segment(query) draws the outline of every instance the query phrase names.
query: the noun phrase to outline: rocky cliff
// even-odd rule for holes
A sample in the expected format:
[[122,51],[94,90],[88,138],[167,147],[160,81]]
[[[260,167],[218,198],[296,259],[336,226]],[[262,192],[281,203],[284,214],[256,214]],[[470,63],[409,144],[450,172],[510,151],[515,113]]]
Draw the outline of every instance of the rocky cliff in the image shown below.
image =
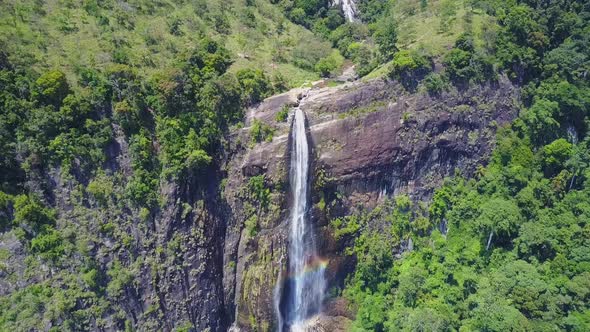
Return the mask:
[[[443,179],[457,171],[469,175],[486,162],[494,143],[496,129],[516,117],[517,90],[505,79],[496,84],[432,96],[425,92],[410,94],[398,83],[381,80],[354,82],[335,87],[322,87],[321,83],[309,89],[300,89],[267,99],[249,112],[246,127],[233,133],[226,161],[227,181],[223,195],[229,205],[224,250],[224,283],[226,311],[235,313],[235,321],[242,330],[272,330],[276,320],[275,307],[276,286],[287,266],[288,210],[289,121],[277,124],[276,114],[284,108],[299,105],[307,117],[309,138],[312,145],[312,201],[314,205],[310,215],[319,232],[320,253],[329,260],[327,275],[329,285],[339,285],[354,265],[354,259],[342,254],[342,245],[332,237],[328,223],[332,218],[346,215],[359,208],[371,209],[384,197],[405,193],[416,200],[427,200]],[[270,195],[270,203],[266,207],[253,210],[257,203],[250,200],[247,195],[249,178],[262,176]],[[275,129],[273,140],[253,145],[249,143],[250,124],[262,122]],[[252,219],[256,224],[252,232]]]
[[[305,113],[312,153],[310,217],[317,230],[320,254],[328,260],[327,277],[330,286],[339,286],[354,266],[354,258],[342,254],[343,245],[332,236],[328,221],[360,209],[371,209],[385,197],[405,193],[417,200],[427,200],[435,187],[456,170],[468,175],[486,161],[492,148],[496,129],[516,117],[517,90],[506,80],[490,85],[432,96],[425,92],[409,93],[395,81],[374,80],[329,87],[320,82],[311,88],[298,89],[268,99],[248,111],[243,127],[231,129],[221,158],[203,174],[194,174],[178,179],[160,180],[159,208],[149,210],[127,204],[122,198],[131,173],[128,143],[119,127],[112,130],[118,135],[109,148],[102,171],[92,175],[82,174],[65,175],[57,168],[47,172],[39,170],[28,181],[28,187],[60,212],[56,222],[78,249],[64,248],[66,254],[77,255],[68,261],[74,265],[50,267],[41,260],[25,262],[25,249],[12,232],[0,233],[0,253],[9,253],[0,269],[0,294],[7,294],[31,284],[59,280],[50,286],[66,289],[78,281],[59,279],[60,271],[88,270],[93,273],[99,289],[106,289],[108,302],[92,303],[102,310],[76,329],[113,331],[132,326],[138,330],[169,330],[189,325],[198,331],[225,331],[233,325],[243,331],[271,331],[276,325],[276,299],[281,296],[280,281],[286,274],[288,217],[290,205],[288,174],[291,118],[284,121],[276,115],[298,104]],[[327,304],[325,318],[315,324],[317,331],[339,330],[351,314],[339,298]],[[62,306],[67,313],[85,310],[87,303],[67,303]],[[253,139],[252,132],[262,127],[266,137],[261,143]],[[47,330],[51,328],[51,313],[38,324]],[[86,301],[101,301],[89,297]]]

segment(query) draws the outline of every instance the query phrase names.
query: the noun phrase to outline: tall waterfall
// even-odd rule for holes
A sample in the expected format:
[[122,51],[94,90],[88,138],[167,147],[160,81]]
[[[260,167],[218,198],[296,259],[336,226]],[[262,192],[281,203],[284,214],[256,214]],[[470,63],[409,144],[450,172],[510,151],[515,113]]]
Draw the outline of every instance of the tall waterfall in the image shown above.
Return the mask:
[[290,222],[289,251],[289,289],[285,304],[285,321],[290,331],[305,331],[305,320],[311,316],[319,312],[322,303],[325,284],[324,277],[325,263],[320,260],[317,254],[313,233],[313,228],[308,223],[307,213],[308,207],[308,192],[309,150],[305,126],[305,117],[303,112],[300,108],[296,108],[292,128],[292,148],[290,176],[293,198],[293,203]]
[[339,5],[341,5],[344,14],[347,21],[352,22],[356,20],[357,9],[356,4],[353,0],[334,0],[333,3],[334,6]]

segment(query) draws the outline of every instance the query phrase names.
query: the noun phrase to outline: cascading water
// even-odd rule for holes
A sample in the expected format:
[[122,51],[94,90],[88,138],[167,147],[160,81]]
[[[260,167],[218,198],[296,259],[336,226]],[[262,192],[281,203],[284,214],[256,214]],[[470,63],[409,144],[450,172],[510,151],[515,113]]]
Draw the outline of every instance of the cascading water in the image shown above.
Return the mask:
[[357,9],[356,4],[353,0],[334,0],[333,3],[334,6],[341,5],[344,15],[347,21],[352,22],[356,20]]
[[313,228],[308,223],[307,213],[308,207],[308,191],[309,149],[305,126],[305,117],[303,112],[300,108],[296,108],[292,128],[292,148],[290,176],[293,198],[293,203],[290,224],[289,247],[289,274],[287,292],[283,300],[284,321],[287,329],[293,332],[300,331],[305,331],[305,320],[320,311],[325,285],[324,277],[325,265],[317,255],[315,243],[313,236]]

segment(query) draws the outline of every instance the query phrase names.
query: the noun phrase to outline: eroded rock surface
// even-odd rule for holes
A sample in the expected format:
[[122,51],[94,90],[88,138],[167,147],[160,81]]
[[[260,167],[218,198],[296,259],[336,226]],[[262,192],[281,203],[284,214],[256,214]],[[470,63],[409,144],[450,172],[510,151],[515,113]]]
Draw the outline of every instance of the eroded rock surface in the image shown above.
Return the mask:
[[[315,226],[320,253],[329,262],[326,271],[329,286],[341,286],[344,278],[354,267],[354,259],[342,254],[343,245],[333,237],[328,221],[353,212],[355,208],[371,209],[384,197],[405,193],[418,200],[428,198],[443,179],[458,170],[468,175],[488,159],[496,129],[516,117],[517,90],[504,80],[494,85],[430,96],[426,93],[408,94],[398,83],[379,80],[367,82],[351,82],[332,88],[319,81],[311,88],[296,89],[268,99],[247,112],[244,127],[232,129],[223,149],[223,156],[201,174],[185,174],[179,178],[159,181],[158,207],[151,210],[124,203],[125,189],[133,173],[128,142],[120,128],[112,128],[117,137],[108,149],[103,171],[108,177],[75,171],[73,176],[64,176],[59,168],[32,172],[26,186],[59,212],[55,227],[68,230],[75,239],[77,229],[93,236],[77,238],[76,244],[84,254],[71,262],[80,265],[92,262],[92,269],[111,274],[101,276],[102,288],[109,287],[103,280],[116,280],[108,290],[110,299],[101,316],[88,321],[83,329],[110,331],[123,330],[128,324],[142,331],[171,331],[178,326],[191,326],[198,331],[226,331],[231,326],[242,331],[274,331],[277,325],[276,298],[281,292],[281,281],[287,277],[290,197],[289,175],[291,119],[278,123],[276,114],[283,109],[299,105],[306,114],[311,154],[311,206],[309,217]],[[34,261],[25,262],[26,247],[11,233],[0,238],[0,255],[6,263],[0,266],[0,294],[7,294],[33,283],[41,283],[55,272],[47,265]],[[311,331],[344,331],[355,315],[342,299],[328,299],[322,314],[309,321]],[[256,143],[251,140],[250,131],[255,119],[274,129],[272,140]],[[92,181],[98,181],[112,190],[102,201],[81,189]],[[54,277],[57,287],[67,286]],[[51,322],[41,322],[49,331]]]
[[[237,325],[244,330],[272,330],[276,323],[273,299],[276,284],[287,265],[287,231],[289,203],[288,174],[291,118],[287,123],[277,123],[274,115],[284,107],[299,105],[307,115],[309,139],[312,145],[312,203],[316,203],[309,216],[319,229],[320,253],[331,260],[326,273],[329,284],[340,283],[355,264],[352,260],[341,255],[341,245],[333,239],[327,226],[329,219],[350,213],[356,207],[371,208],[384,196],[405,193],[416,199],[427,199],[444,178],[454,174],[455,170],[467,175],[486,162],[493,146],[496,129],[516,117],[517,90],[505,79],[495,85],[445,93],[439,97],[424,93],[409,94],[398,83],[381,80],[354,82],[335,87],[316,87],[307,91],[300,89],[268,99],[248,113],[246,127],[233,133],[231,155],[227,158],[228,182],[224,193],[233,214],[227,230],[224,255],[226,263],[224,284],[228,303],[233,299]],[[271,190],[271,205],[257,215],[257,230],[255,234],[244,232],[244,222],[249,215],[244,191],[250,176],[265,176],[265,183]],[[247,147],[249,127],[254,118],[276,128],[273,140]],[[318,331],[335,329],[325,327],[343,320],[325,314]],[[329,213],[321,208],[327,204],[332,206]]]

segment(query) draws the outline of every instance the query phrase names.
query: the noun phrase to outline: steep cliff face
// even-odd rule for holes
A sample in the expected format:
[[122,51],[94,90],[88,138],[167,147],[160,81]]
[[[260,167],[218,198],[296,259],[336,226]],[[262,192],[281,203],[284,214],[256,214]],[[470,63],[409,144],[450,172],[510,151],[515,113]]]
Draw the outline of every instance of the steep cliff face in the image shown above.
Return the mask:
[[[312,221],[319,230],[320,253],[329,260],[327,275],[329,285],[339,285],[354,265],[353,259],[342,254],[342,245],[331,236],[327,221],[359,209],[370,209],[384,197],[404,193],[416,200],[426,200],[446,176],[453,175],[456,170],[468,175],[485,163],[493,146],[496,129],[516,117],[517,90],[505,79],[494,85],[431,96],[426,92],[409,94],[396,82],[375,80],[368,82],[359,82],[333,87],[314,86],[302,99],[303,90],[297,90],[268,99],[249,113],[246,126],[259,121],[275,128],[275,137],[270,141],[244,147],[249,138],[250,126],[234,133],[227,161],[228,180],[224,193],[231,211],[226,234],[224,284],[227,309],[235,312],[237,325],[244,329],[271,330],[275,323],[276,285],[287,266],[288,196],[289,122],[277,123],[274,116],[284,108],[299,104],[307,115],[308,133],[312,147]],[[257,221],[255,232],[247,231],[243,224],[252,214],[247,195],[248,180],[254,176],[263,176],[266,188],[270,190],[270,203],[254,215]]]
[[[223,205],[218,198],[218,172],[211,167],[209,181],[205,183],[196,181],[196,177],[189,177],[183,181],[162,182],[160,189],[160,209],[154,213],[122,205],[116,198],[121,197],[125,182],[113,183],[114,194],[102,203],[90,196],[82,196],[78,183],[59,176],[59,170],[53,171],[51,179],[36,182],[47,184],[46,197],[54,197],[56,207],[60,214],[58,222],[63,227],[73,226],[86,229],[80,234],[95,234],[95,237],[78,239],[79,244],[95,262],[99,271],[113,270],[113,266],[127,266],[108,276],[118,288],[107,289],[110,299],[115,305],[107,308],[104,316],[90,322],[86,329],[93,330],[118,331],[130,324],[139,330],[160,330],[170,331],[179,326],[192,326],[199,331],[226,331],[228,326],[224,307],[223,286],[220,281],[223,276],[222,254],[225,227],[223,215]],[[107,171],[129,173],[125,162],[128,155],[125,141],[119,138],[113,147]],[[74,264],[85,264],[86,257],[81,257]],[[89,180],[83,178],[77,179],[87,185]],[[46,271],[49,278],[54,271]],[[37,282],[41,282],[45,278],[41,276]],[[26,271],[22,270],[20,275],[26,275]]]
[[[431,96],[424,92],[409,94],[396,82],[375,80],[328,87],[320,83],[309,89],[298,89],[268,99],[248,112],[244,127],[231,130],[221,159],[203,173],[160,182],[159,208],[150,211],[135,206],[122,199],[131,172],[128,144],[119,128],[113,128],[116,138],[109,148],[102,172],[109,176],[81,174],[65,175],[57,168],[28,179],[29,187],[59,212],[56,226],[66,232],[79,249],[69,250],[71,266],[50,267],[40,262],[25,262],[25,249],[12,232],[1,234],[0,250],[11,254],[3,261],[11,263],[0,269],[0,294],[7,294],[31,284],[52,280],[51,287],[66,287],[59,277],[60,269],[72,273],[87,266],[97,273],[98,284],[108,301],[97,303],[104,309],[80,329],[112,331],[124,329],[129,324],[140,330],[172,330],[177,327],[192,326],[198,331],[225,331],[233,324],[245,331],[270,331],[276,327],[276,300],[281,294],[281,280],[287,274],[289,210],[290,119],[283,121],[276,114],[297,105],[306,113],[309,142],[311,146],[311,221],[316,227],[320,254],[329,261],[326,275],[329,287],[342,284],[344,277],[354,268],[354,259],[342,254],[343,245],[332,236],[328,221],[360,209],[370,209],[384,197],[405,193],[417,200],[428,199],[434,188],[457,169],[468,175],[488,159],[496,129],[516,116],[517,89],[503,79],[495,85]],[[333,301],[326,307],[328,318],[317,322],[316,331],[342,329],[346,320],[335,316],[351,316],[344,303]],[[252,129],[260,126],[274,135],[260,143],[252,139]],[[85,303],[73,303],[69,311],[84,310]],[[102,195],[92,194],[86,188],[92,183]],[[39,324],[49,330],[52,321],[48,318]],[[32,268],[45,273],[32,273]]]
[[[192,327],[199,331],[226,331],[230,323],[224,310],[223,265],[223,250],[225,229],[224,206],[219,197],[220,172],[213,166],[207,170],[208,178],[197,174],[178,180],[162,181],[159,189],[160,205],[156,211],[139,208],[125,200],[124,190],[132,173],[128,144],[120,129],[115,127],[116,138],[107,150],[102,172],[94,175],[73,171],[74,175],[65,174],[59,168],[34,172],[27,184],[43,201],[57,211],[56,225],[68,238],[61,254],[67,258],[67,265],[59,261],[48,264],[44,260],[25,255],[29,249],[15,231],[0,232],[0,250],[3,264],[0,264],[0,294],[4,295],[18,292],[30,285],[49,288],[61,288],[85,300],[77,302],[69,298],[57,299],[61,303],[54,305],[70,315],[89,316],[93,319],[82,320],[84,325],[63,325],[72,330],[120,331],[132,326],[136,330],[150,331],[157,330],[170,331],[179,327]],[[90,292],[80,295],[72,284],[91,279],[95,288],[104,295],[104,299],[93,297]],[[51,330],[53,313],[46,311],[35,324],[39,330]],[[74,272],[82,268],[92,273],[79,276]],[[96,311],[83,315],[91,304]],[[73,281],[67,278],[71,275],[77,276]],[[35,303],[36,298],[25,302]],[[70,242],[78,248],[72,249]]]

